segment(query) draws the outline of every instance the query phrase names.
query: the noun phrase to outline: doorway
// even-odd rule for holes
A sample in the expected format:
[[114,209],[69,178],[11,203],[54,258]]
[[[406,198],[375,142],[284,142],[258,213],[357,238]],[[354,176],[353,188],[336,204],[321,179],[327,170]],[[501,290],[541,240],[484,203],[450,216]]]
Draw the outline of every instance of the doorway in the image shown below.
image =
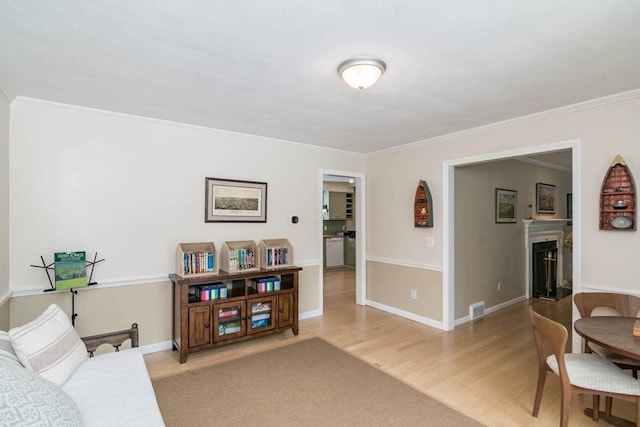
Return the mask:
[[[581,172],[580,139],[555,143],[501,152],[492,153],[453,160],[443,162],[443,329],[448,330],[453,330],[455,326],[455,246],[454,242],[455,230],[455,196],[454,173],[456,167],[494,161],[568,150],[571,150],[571,167],[573,206],[573,238],[574,242],[572,255],[573,261],[571,269],[574,292],[581,292],[581,255],[579,239],[581,241],[581,185],[580,176]],[[527,290],[523,289],[521,295],[527,295]]]
[[319,227],[321,246],[321,264],[319,281],[320,285],[320,313],[323,314],[326,302],[328,310],[333,300],[338,305],[344,303],[345,298],[356,304],[364,305],[366,292],[365,287],[364,251],[365,209],[365,183],[363,174],[344,171],[321,170],[319,195],[321,218]]

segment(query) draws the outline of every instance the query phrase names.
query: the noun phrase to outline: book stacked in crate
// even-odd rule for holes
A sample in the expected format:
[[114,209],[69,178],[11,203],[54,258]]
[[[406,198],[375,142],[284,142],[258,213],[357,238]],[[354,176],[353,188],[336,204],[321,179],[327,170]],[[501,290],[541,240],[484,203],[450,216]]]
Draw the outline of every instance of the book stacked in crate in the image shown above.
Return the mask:
[[271,318],[272,308],[271,303],[267,302],[256,302],[251,305],[251,325],[252,329],[268,327],[271,323]]
[[258,246],[256,245],[254,241],[230,241],[224,243],[221,249],[221,266],[222,270],[230,273],[235,272],[241,272],[256,271],[260,269],[260,259]]
[[252,281],[250,290],[254,293],[264,293],[278,291],[281,289],[281,283],[280,278],[275,276],[270,276],[272,277],[259,278]]
[[215,244],[208,242],[201,243],[179,243],[176,253],[176,274],[182,277],[217,274],[218,272],[218,264],[216,261],[216,253]]
[[218,312],[219,325],[218,326],[218,332],[220,336],[232,334],[240,332],[242,328],[240,316],[240,311],[238,307],[226,307],[224,308],[220,308]]
[[200,297],[200,301],[205,301],[222,299],[226,299],[228,295],[227,285],[223,283],[213,283],[215,284],[197,286],[197,293]]
[[261,266],[266,269],[287,267],[293,265],[293,250],[291,245],[287,239],[264,239],[266,240],[261,240],[259,245],[261,257]]

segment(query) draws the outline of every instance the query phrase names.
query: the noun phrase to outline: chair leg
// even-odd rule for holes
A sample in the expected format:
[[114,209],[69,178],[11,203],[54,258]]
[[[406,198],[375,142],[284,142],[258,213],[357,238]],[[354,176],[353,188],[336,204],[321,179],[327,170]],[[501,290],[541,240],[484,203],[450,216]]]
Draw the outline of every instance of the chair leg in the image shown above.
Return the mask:
[[547,373],[547,369],[539,369],[538,376],[537,386],[532,415],[537,418],[541,402],[542,395],[546,379]]
[[568,427],[569,411],[570,413],[571,392],[567,390],[563,390],[561,397],[561,416],[560,427]]

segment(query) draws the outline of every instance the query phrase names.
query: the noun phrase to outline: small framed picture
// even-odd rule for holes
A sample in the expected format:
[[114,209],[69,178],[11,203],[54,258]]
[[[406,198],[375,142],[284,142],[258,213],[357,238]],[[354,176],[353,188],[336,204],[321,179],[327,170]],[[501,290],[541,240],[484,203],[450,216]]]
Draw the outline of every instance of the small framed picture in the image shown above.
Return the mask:
[[536,214],[556,214],[556,187],[555,185],[540,183],[536,183]]
[[517,215],[517,191],[505,189],[497,188],[495,190],[495,223],[516,223]]
[[261,222],[266,223],[267,219],[267,183],[261,182],[232,180],[206,177],[205,182],[205,222]]

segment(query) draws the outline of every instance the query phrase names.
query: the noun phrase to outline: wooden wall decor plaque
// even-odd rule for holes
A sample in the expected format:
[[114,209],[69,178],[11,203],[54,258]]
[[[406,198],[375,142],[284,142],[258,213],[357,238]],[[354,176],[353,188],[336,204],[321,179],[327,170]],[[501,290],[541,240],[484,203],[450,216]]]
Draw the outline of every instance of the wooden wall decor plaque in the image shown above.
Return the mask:
[[634,231],[637,229],[636,220],[636,191],[633,177],[630,171],[622,157],[618,155],[611,164],[603,181],[600,197],[600,222],[599,226],[600,230]]
[[425,227],[429,228],[433,227],[433,212],[432,197],[428,185],[424,180],[420,180],[415,194],[414,203],[414,227]]

